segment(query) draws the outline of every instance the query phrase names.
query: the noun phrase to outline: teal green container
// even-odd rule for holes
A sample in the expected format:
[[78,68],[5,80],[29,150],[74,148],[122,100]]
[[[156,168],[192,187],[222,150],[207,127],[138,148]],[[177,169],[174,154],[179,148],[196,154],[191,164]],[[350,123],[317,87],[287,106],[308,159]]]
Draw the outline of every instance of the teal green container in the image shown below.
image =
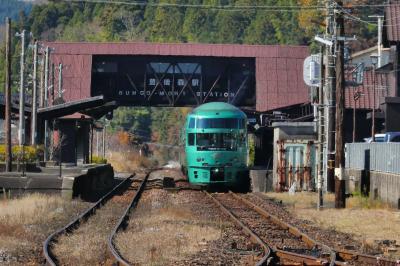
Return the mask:
[[185,147],[188,179],[190,183],[206,185],[213,184],[222,184],[228,187],[237,187],[244,186],[248,178],[247,158],[248,154],[247,129],[247,119],[245,114],[241,110],[234,106],[223,102],[212,102],[200,106],[194,109],[187,117],[185,127]]

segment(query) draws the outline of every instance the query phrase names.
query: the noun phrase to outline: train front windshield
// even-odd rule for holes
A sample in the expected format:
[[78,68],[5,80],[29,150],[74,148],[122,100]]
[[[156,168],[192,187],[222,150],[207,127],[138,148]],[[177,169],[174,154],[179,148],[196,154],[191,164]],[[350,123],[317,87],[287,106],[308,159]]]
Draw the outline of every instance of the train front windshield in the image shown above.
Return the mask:
[[238,140],[237,134],[231,133],[197,133],[196,136],[196,140],[197,150],[237,150]]
[[245,121],[244,119],[232,118],[200,118],[194,119],[196,118],[190,118],[188,128],[208,129],[212,128],[217,129],[215,128],[222,129],[241,129],[245,128]]

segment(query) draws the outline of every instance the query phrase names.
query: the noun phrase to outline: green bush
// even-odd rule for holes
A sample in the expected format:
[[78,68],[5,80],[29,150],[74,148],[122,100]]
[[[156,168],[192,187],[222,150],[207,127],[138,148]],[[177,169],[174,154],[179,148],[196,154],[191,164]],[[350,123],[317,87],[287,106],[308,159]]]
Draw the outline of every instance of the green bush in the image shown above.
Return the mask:
[[[26,162],[34,162],[41,158],[43,155],[43,147],[39,146],[24,146],[24,147],[16,145],[12,147],[12,155],[13,161],[23,160]],[[0,145],[0,161],[4,162],[5,160],[5,149],[6,151],[5,145]]]
[[107,159],[100,156],[97,156],[93,155],[92,158],[92,162],[90,163],[99,164],[105,164],[107,163]]

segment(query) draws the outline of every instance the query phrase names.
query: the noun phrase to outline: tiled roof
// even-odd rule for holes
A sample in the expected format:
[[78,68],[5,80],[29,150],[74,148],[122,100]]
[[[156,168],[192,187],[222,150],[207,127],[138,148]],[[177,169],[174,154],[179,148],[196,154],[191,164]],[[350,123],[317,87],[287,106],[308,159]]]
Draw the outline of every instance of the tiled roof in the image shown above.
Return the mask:
[[[364,72],[364,81],[362,85],[354,87],[352,86],[347,86],[345,92],[345,104],[346,108],[368,109],[372,109],[374,105],[374,100],[373,98],[374,94],[373,69],[369,68]],[[376,70],[375,91],[375,108],[379,109],[381,104],[384,102],[385,97],[395,96],[393,88],[394,88],[394,77],[391,71]]]
[[400,1],[396,0],[396,1],[391,0],[389,5],[385,8],[385,29],[387,33],[387,37],[388,41],[393,42],[399,42],[400,40]]

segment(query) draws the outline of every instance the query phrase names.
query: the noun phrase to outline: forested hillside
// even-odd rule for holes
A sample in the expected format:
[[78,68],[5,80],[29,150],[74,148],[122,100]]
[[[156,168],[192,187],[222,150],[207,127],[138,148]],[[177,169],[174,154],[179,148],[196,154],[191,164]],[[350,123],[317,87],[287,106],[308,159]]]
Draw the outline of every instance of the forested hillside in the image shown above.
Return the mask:
[[[322,9],[310,8],[322,2],[315,0],[194,0],[182,1],[178,0],[162,1],[149,0],[146,5],[121,4],[81,2],[51,1],[45,4],[34,5],[29,14],[20,13],[19,18],[13,25],[14,32],[23,28],[31,32],[33,37],[41,40],[54,41],[128,41],[173,42],[228,43],[267,44],[288,44],[313,45],[313,37],[324,30]],[[166,113],[164,109],[148,108],[121,108],[115,112],[112,129],[122,128],[157,142],[177,144],[182,119],[189,109],[169,109]],[[361,40],[351,45],[359,48],[374,45],[376,27],[368,24],[361,24],[355,27],[351,26],[358,21],[349,21],[347,33],[357,34]],[[358,9],[354,15],[367,16],[371,10]],[[18,75],[18,60],[14,60],[13,64],[14,78]],[[14,58],[18,58],[18,50],[17,39],[14,37]],[[176,6],[160,6],[159,3],[180,4]],[[0,57],[0,68],[4,69],[3,57]],[[227,8],[209,8],[223,4]],[[0,0],[0,3],[15,2],[11,0]],[[242,9],[232,8],[242,6],[251,7]],[[0,80],[4,80],[1,71]],[[275,8],[264,8],[271,5]],[[366,1],[350,1],[361,3]],[[359,32],[353,32],[356,27]]]
[[19,12],[29,13],[32,7],[32,3],[14,0],[0,0],[0,41],[3,41],[4,35],[4,29],[5,17],[9,17],[13,19],[17,19],[19,16]]

